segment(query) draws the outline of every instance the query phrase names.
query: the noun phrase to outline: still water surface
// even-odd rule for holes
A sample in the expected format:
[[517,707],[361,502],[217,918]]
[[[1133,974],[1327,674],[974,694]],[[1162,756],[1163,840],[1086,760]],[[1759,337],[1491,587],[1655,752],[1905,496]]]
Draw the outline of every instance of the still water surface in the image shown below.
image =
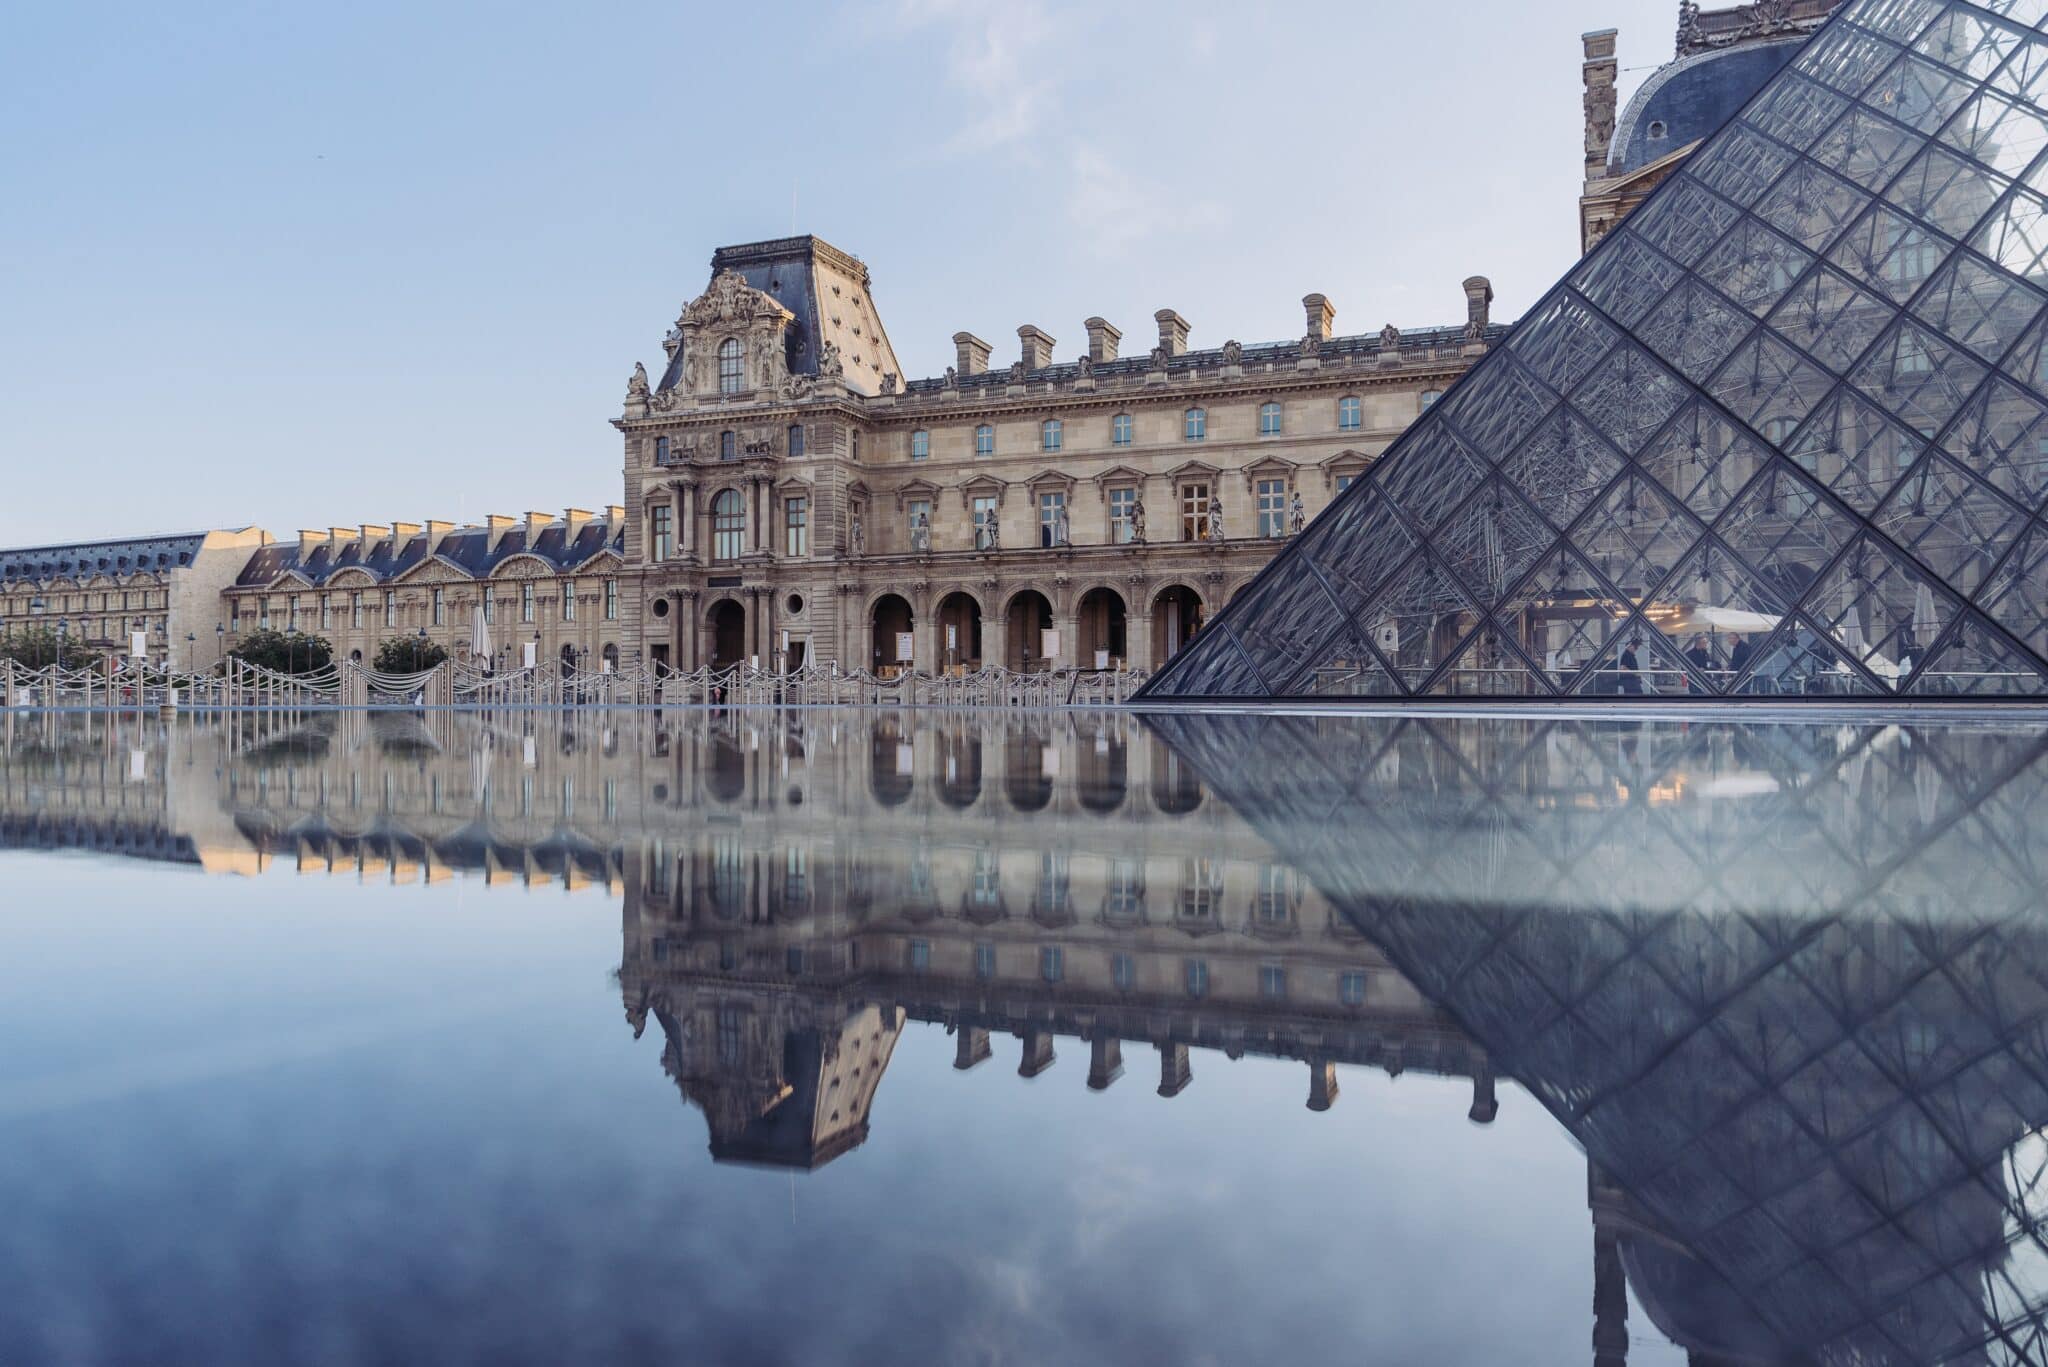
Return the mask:
[[2048,954],[2042,897],[2048,737],[2022,727],[848,713],[414,715],[0,719],[0,1363],[779,1362],[2038,1363],[2048,1281]]

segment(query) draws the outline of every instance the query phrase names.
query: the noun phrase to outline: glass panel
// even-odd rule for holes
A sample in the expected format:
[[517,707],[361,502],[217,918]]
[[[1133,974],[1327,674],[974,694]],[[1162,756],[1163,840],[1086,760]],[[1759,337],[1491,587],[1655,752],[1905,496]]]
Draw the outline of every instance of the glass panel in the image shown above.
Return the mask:
[[2044,256],[2048,256],[2048,202],[2023,191],[2016,191],[1985,220],[1970,240],[1971,247],[1997,265],[2016,275],[2039,282],[2048,280],[2048,266],[2044,266]]
[[1733,690],[1736,694],[1774,696],[1880,696],[1885,690],[1852,665],[1819,629],[1795,616],[1775,635],[1757,646],[1747,675],[1736,679]]
[[1860,26],[1897,41],[1907,42],[1943,9],[1940,0],[1867,0],[1854,11],[1853,19]]
[[1549,554],[1520,589],[1493,613],[1505,638],[1515,641],[1556,687],[1562,689],[1603,652],[1617,624],[1629,619],[1630,606],[1610,594],[1587,564],[1564,547]]
[[1543,381],[1560,392],[1577,383],[1619,338],[1620,334],[1596,316],[1582,301],[1562,293],[1532,312],[1516,330],[1509,348]]
[[[1739,558],[1745,571],[1784,604],[1794,603],[1810,588],[1823,568],[1854,534],[1855,527],[1789,466],[1777,462],[1742,494],[1716,529],[1717,540]],[[1685,593],[1686,587],[1675,575],[1670,593]]]
[[2018,34],[2002,25],[1991,22],[1963,7],[1951,7],[1911,44],[1912,50],[1980,83],[1989,77],[2020,42]]
[[1415,547],[1415,542],[1385,499],[1368,487],[1363,493],[1349,495],[1316,520],[1296,544],[1323,573],[1344,608],[1355,613],[1361,610],[1387,577]]
[[2024,515],[1943,455],[1931,452],[1899,485],[1874,518],[1874,525],[1965,596],[1973,593],[2024,526]]
[[1785,453],[1860,513],[1871,512],[1918,457],[1924,444],[1852,392],[1839,391],[1808,422]]
[[1424,533],[1432,529],[1489,476],[1489,469],[1440,422],[1403,445],[1403,455],[1397,460],[1384,462],[1372,472],[1379,489]]
[[1698,282],[1690,279],[1671,293],[1638,327],[1638,338],[1696,382],[1702,381],[1715,370],[1753,326],[1753,318]]
[[1572,691],[1579,695],[1636,696],[1675,696],[1711,691],[1704,681],[1695,679],[1692,668],[1659,632],[1646,626],[1639,618],[1619,625],[1606,648],[1576,683]]
[[2002,377],[1994,377],[1942,439],[1942,448],[1960,459],[1972,472],[1984,478],[2031,511],[2037,509],[2048,492],[2048,406]]
[[1754,203],[1794,159],[1794,154],[1738,122],[1712,141],[1691,160],[1690,173],[1715,191],[1737,203]]
[[2048,530],[2036,522],[2004,564],[1999,566],[1978,600],[1986,612],[2037,652],[2048,653]]
[[1886,192],[1886,199],[1956,238],[1965,237],[1984,217],[2009,186],[2003,179],[1941,147],[1929,147]]
[[1573,287],[1625,326],[1632,326],[1684,273],[1682,268],[1630,233],[1614,233],[1572,280]]
[[2029,329],[2002,363],[2004,371],[2038,394],[2048,394],[2048,316]]
[[2036,664],[1980,623],[1967,618],[1959,621],[1949,637],[1928,653],[1926,661],[1915,661],[1919,671],[1903,691],[1915,696],[2037,696],[2048,689],[2048,678],[2044,678]]
[[1896,308],[1829,267],[1814,273],[1789,295],[1768,320],[1773,329],[1837,372],[1847,372],[1898,314]]
[[1554,527],[1566,528],[1621,469],[1625,461],[1584,419],[1562,408],[1500,465],[1501,472],[1522,495],[1531,500]]
[[1814,163],[1801,160],[1756,208],[1759,216],[1811,251],[1824,250],[1869,202],[1870,196],[1849,182]]
[[1524,501],[1495,479],[1468,501],[1435,536],[1435,546],[1449,566],[1481,605],[1492,606],[1556,540],[1556,534]]
[[1394,668],[1409,689],[1417,689],[1436,667],[1464,638],[1478,620],[1475,610],[1444,570],[1425,554],[1412,558],[1364,619],[1373,645]]
[[1184,697],[1261,697],[1267,695],[1256,673],[1227,626],[1212,622],[1183,650],[1160,680],[1161,692]]
[[1987,373],[1984,367],[1925,330],[1910,323],[1900,323],[1877,347],[1851,378],[1858,388],[1924,436],[1932,436],[1953,417]]
[[1804,151],[1850,106],[1847,98],[1813,81],[1789,74],[1783,80],[1775,84],[1745,117],[1745,121],[1798,150]]
[[1630,344],[1612,354],[1572,395],[1573,406],[1625,452],[1632,453],[1648,441],[1687,397],[1687,388],[1647,354]]
[[1432,696],[1498,697],[1548,696],[1551,690],[1504,641],[1500,633],[1490,625],[1483,625],[1459,650],[1451,666],[1428,686],[1427,693]]
[[1840,241],[1827,258],[1861,282],[1875,287],[1902,303],[1933,275],[1954,245],[1949,240],[1881,204],[1861,219]]
[[1717,516],[1766,459],[1765,452],[1733,423],[1708,404],[1698,402],[1639,457],[1639,463],[1706,522]]
[[[2048,107],[2048,45],[2036,40],[2021,43],[2003,69],[1993,75],[1988,83],[1992,88],[2027,101],[2038,108]],[[2036,4],[2036,0],[2010,0],[2014,3]],[[1994,4],[1984,8],[1997,8]]]
[[1923,133],[1931,133],[1958,110],[1971,95],[1975,84],[1917,55],[1909,55],[1896,62],[1861,95],[1862,103]]
[[1807,44],[1791,64],[1791,68],[1847,95],[1860,94],[1899,50],[1862,30],[1841,23],[1828,27]]
[[1727,692],[1749,663],[1756,650],[1780,624],[1787,610],[1788,598],[1773,589],[1726,544],[1712,538],[1695,550],[1669,581],[1659,600],[1645,606],[1645,616],[1684,658],[1696,681],[1708,692]]
[[1824,165],[1868,189],[1877,190],[1890,180],[1925,143],[1923,138],[1860,107],[1845,115],[1813,149],[1812,155]]
[[1699,276],[1759,316],[1770,310],[1811,262],[1813,256],[1756,219],[1746,219],[1696,267]]
[[1741,348],[1709,386],[1709,392],[1733,413],[1774,443],[1782,443],[1832,388],[1833,378],[1802,358],[1785,343],[1766,333]]
[[1339,632],[1315,651],[1309,661],[1288,688],[1288,695],[1310,697],[1374,697],[1399,696],[1400,686],[1348,621]]
[[1508,450],[1537,426],[1557,404],[1556,396],[1519,365],[1504,356],[1498,363],[1470,372],[1454,397],[1442,406],[1460,432],[1485,456]]
[[1967,253],[1958,252],[1914,305],[1913,313],[1991,362],[2001,358],[2041,310],[2043,298],[2005,273],[1995,271]]
[[1702,534],[1702,530],[1648,477],[1631,471],[1611,490],[1573,531],[1571,541],[1590,563],[1597,567],[1608,582],[1636,601],[1644,599]]
[[1255,662],[1267,684],[1277,689],[1286,683],[1310,655],[1346,619],[1309,564],[1297,561],[1281,566],[1251,587],[1233,606],[1232,622],[1249,657]]
[[1663,188],[1627,220],[1626,229],[1682,265],[1693,265],[1740,217],[1738,209],[1688,179]]
[[1938,136],[1940,141],[1964,153],[1985,166],[2009,178],[2021,175],[2048,144],[2048,119],[2029,106],[1987,91],[1974,98]]
[[1808,594],[1802,613],[1826,631],[1844,655],[1861,663],[1886,686],[1895,686],[1901,674],[1898,662],[1902,653],[1917,655],[1919,638],[1931,639],[1945,629],[1958,608],[1954,600],[1880,544],[1865,535]]

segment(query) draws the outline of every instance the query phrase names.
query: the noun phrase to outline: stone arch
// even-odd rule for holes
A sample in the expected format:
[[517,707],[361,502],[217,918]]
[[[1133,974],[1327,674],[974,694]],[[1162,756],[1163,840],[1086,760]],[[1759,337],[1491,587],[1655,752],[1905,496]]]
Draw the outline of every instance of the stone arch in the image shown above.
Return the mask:
[[984,637],[984,608],[978,596],[963,586],[946,590],[938,599],[934,616],[939,664],[944,668],[958,667],[970,671],[982,668],[985,656]]
[[722,594],[706,607],[702,623],[707,648],[702,657],[714,668],[725,669],[745,662],[747,656],[746,643],[748,624],[746,607],[738,598]]
[[1076,625],[1075,660],[1081,668],[1105,667],[1114,668],[1123,667],[1129,659],[1129,617],[1127,603],[1121,591],[1107,584],[1097,584],[1085,588],[1077,598],[1074,611]]
[[1005,604],[1006,642],[1003,662],[1006,668],[1019,672],[1051,668],[1051,662],[1044,657],[1042,632],[1051,628],[1055,619],[1052,599],[1041,590],[1026,587],[1015,591]]
[[899,637],[914,634],[916,613],[908,597],[899,592],[887,591],[876,596],[870,604],[866,618],[869,630],[869,648],[866,666],[873,673],[910,668],[914,661],[904,658]]
[[1155,588],[1148,607],[1154,642],[1152,668],[1161,668],[1183,649],[1200,629],[1208,606],[1201,592],[1185,582],[1173,581]]

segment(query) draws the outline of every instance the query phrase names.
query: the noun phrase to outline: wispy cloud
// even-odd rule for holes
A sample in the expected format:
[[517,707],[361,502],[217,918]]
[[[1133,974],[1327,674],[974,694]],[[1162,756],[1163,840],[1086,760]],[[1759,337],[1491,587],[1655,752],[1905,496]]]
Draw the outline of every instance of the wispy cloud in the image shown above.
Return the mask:
[[897,0],[895,23],[904,31],[936,30],[945,48],[941,73],[947,85],[959,92],[965,106],[947,145],[957,151],[985,151],[1020,144],[1042,128],[1054,105],[1061,63],[1052,60],[1049,50],[1056,26],[1049,8],[1038,0]]
[[1207,230],[1222,224],[1225,214],[1213,200],[1195,197],[1122,164],[1098,143],[1083,143],[1072,149],[1065,208],[1072,227],[1097,255],[1114,257],[1167,234]]

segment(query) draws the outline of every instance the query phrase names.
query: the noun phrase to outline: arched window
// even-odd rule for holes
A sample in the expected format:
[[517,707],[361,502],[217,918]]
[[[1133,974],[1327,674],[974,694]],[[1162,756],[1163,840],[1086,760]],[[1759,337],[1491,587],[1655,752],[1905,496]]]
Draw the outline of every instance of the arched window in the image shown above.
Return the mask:
[[1133,444],[1134,426],[1132,415],[1125,413],[1120,413],[1113,416],[1111,437],[1114,446],[1127,446]]
[[1352,431],[1362,429],[1362,401],[1357,395],[1341,397],[1338,406],[1338,418],[1340,430]]
[[744,530],[744,506],[742,496],[737,490],[727,489],[716,495],[712,504],[713,530],[713,559],[719,561],[737,560],[743,552]]
[[1189,441],[1202,440],[1206,438],[1206,410],[1202,408],[1188,408],[1184,415],[1184,438]]
[[928,431],[920,429],[915,431],[911,435],[910,452],[911,459],[916,460],[928,459],[930,455],[930,436]]
[[741,342],[736,338],[728,338],[721,342],[718,351],[719,393],[724,394],[738,393],[743,385],[743,354]]
[[1282,405],[1277,402],[1268,402],[1261,405],[1259,412],[1259,423],[1258,430],[1260,435],[1279,435],[1282,429]]
[[725,430],[720,433],[720,460],[733,460],[737,458],[738,452],[736,434],[733,430]]
[[974,451],[977,456],[985,456],[994,454],[995,444],[994,430],[992,425],[984,424],[976,427],[974,438]]
[[1061,451],[1063,443],[1063,422],[1057,419],[1048,419],[1041,423],[1041,438],[1042,450],[1050,452]]
[[1443,397],[1441,390],[1428,390],[1421,395],[1420,406],[1423,411],[1429,410]]

